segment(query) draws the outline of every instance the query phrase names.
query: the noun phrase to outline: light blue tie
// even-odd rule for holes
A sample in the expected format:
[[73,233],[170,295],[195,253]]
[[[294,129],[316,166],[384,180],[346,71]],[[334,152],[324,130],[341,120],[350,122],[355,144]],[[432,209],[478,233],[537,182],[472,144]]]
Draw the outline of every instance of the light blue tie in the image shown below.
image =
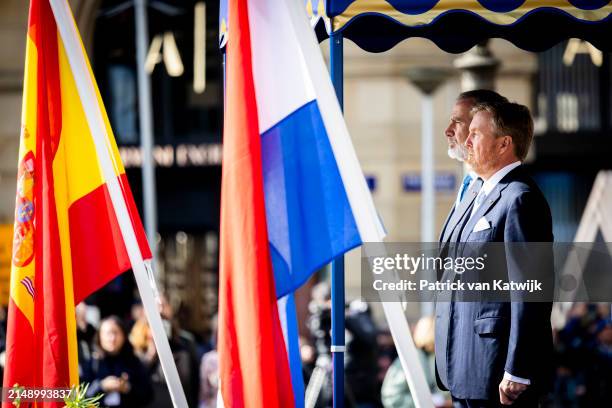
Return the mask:
[[461,188],[460,193],[459,202],[461,202],[464,196],[464,195],[468,188],[473,178],[472,177],[470,174],[467,174],[464,178]]

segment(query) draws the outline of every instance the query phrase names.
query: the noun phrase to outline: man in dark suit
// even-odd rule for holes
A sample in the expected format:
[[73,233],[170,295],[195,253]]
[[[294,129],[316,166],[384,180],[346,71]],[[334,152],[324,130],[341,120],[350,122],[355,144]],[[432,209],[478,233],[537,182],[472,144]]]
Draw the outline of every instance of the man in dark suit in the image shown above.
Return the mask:
[[[482,89],[463,92],[458,96],[452,109],[448,125],[444,132],[448,145],[448,156],[461,162],[465,162],[468,157],[468,152],[465,143],[469,134],[469,128],[472,118],[472,110],[476,105],[485,103],[494,104],[508,102],[506,98],[494,91]],[[451,209],[439,239],[443,237],[448,227],[449,222],[468,191],[477,180],[476,174],[469,167],[467,163],[467,172],[457,193],[455,204]]]
[[[537,407],[539,398],[548,385],[552,352],[552,332],[550,322],[552,303],[474,301],[468,302],[439,301],[436,305],[436,373],[439,386],[450,391],[457,407],[498,407],[505,404],[520,407]],[[527,108],[521,105],[506,102],[479,104],[472,109],[473,116],[465,145],[468,152],[467,162],[478,177],[447,220],[440,241],[443,254],[459,255],[457,243],[516,242],[552,242],[552,222],[549,207],[542,193],[520,165],[526,156],[533,137],[533,122]],[[505,274],[520,275],[526,263],[509,257]],[[453,272],[445,271],[445,278],[455,279]],[[552,264],[542,266],[552,276]]]

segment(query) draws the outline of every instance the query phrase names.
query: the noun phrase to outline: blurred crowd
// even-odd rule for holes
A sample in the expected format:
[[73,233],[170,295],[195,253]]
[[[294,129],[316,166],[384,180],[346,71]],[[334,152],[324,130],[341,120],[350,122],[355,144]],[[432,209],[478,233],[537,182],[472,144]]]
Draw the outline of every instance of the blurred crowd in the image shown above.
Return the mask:
[[[88,384],[87,396],[104,395],[100,405],[104,407],[135,408],[169,408],[172,404],[150,328],[140,303],[133,304],[125,313],[111,314],[103,307],[82,303],[76,306],[78,361],[80,381]],[[218,387],[217,353],[215,349],[216,337],[216,321],[212,322],[212,335],[207,339],[203,340],[180,326],[175,315],[174,309],[165,296],[161,295],[159,299],[159,310],[172,353],[187,400],[190,407],[210,408],[215,407]],[[4,358],[6,334],[6,311],[0,308],[3,312],[0,323],[0,366],[4,369]]]
[[575,303],[568,311],[565,324],[561,329],[554,331],[556,359],[556,376],[553,389],[550,395],[549,401],[550,407],[598,407],[609,406],[612,402],[612,324],[610,303],[597,304]]
[[[555,317],[559,325],[554,331],[555,351],[555,371],[551,389],[542,408],[586,408],[610,406],[612,402],[612,322],[611,305],[607,303],[595,304],[575,303],[565,312],[558,310]],[[357,301],[347,306],[346,319],[346,331],[347,347],[345,365],[345,406],[359,408],[411,408],[415,406],[390,334],[376,328],[364,303]],[[435,379],[434,336],[434,317],[423,317],[412,327],[413,339],[418,351],[420,361],[436,407],[453,407],[450,395],[437,387]],[[303,357],[307,383],[319,383],[311,379],[318,366],[325,365],[325,358],[322,365],[316,361],[329,350],[329,346],[318,348],[318,355],[310,350],[310,346],[305,341]],[[331,407],[331,389],[321,388],[313,407]],[[309,384],[307,390],[307,408],[309,393],[313,387]],[[316,307],[314,310],[311,319],[317,320]],[[330,381],[324,384],[332,385]]]
[[[95,306],[81,304],[76,307],[78,334],[79,368],[82,381],[89,383],[89,395],[104,393],[102,407],[168,407],[172,406],[150,330],[140,304],[133,305],[127,316],[110,315],[100,318],[100,309]],[[594,304],[576,303],[561,315],[561,329],[555,330],[556,370],[554,384],[545,407],[568,408],[608,406],[612,400],[612,325],[610,304]],[[376,326],[367,303],[356,300],[346,306],[345,406],[357,408],[410,408],[415,406],[390,334]],[[159,308],[175,361],[190,407],[215,408],[218,389],[218,358],[216,350],[216,321],[209,339],[203,340],[179,326],[171,304],[161,295]],[[306,395],[306,408],[332,407],[332,360],[330,352],[331,306],[328,286],[320,284],[315,286],[309,308],[308,331],[300,339]],[[413,327],[413,338],[419,354],[419,361],[431,390],[436,407],[452,407],[450,395],[436,387],[434,369],[434,319],[424,316]],[[6,313],[0,315],[0,349],[4,354],[6,321]],[[4,365],[3,353],[0,364]]]
[[[168,391],[151,331],[144,314],[142,305],[136,304],[132,307],[130,319],[122,319],[114,314],[101,319],[96,329],[87,315],[96,311],[95,307],[79,304],[77,308],[77,336],[79,351],[79,368],[81,381],[89,384],[88,394],[93,395],[104,393],[102,406],[115,407],[149,407],[154,408],[171,407],[172,403]],[[210,407],[206,399],[216,398],[216,351],[214,351],[215,333],[208,342],[197,341],[195,335],[181,328],[166,297],[162,295],[160,299],[159,310],[177,369],[190,407]],[[200,365],[209,372],[214,362],[214,376],[200,377]],[[211,380],[213,390],[205,390]]]

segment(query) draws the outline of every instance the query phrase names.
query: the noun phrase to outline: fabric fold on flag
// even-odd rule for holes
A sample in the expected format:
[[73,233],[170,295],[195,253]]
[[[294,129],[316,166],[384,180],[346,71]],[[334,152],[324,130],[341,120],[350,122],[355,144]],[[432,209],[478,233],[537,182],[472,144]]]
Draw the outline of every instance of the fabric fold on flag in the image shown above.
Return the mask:
[[[304,387],[299,356],[297,323],[293,293],[319,269],[332,260],[364,242],[382,240],[384,233],[351,141],[319,49],[313,37],[303,36],[303,23],[309,31],[308,21],[304,13],[296,17],[298,3],[270,0],[261,1],[229,0],[229,14],[231,27],[227,44],[227,72],[221,226],[220,343],[221,389],[225,406],[270,406],[258,400],[245,399],[245,395],[274,391],[270,384],[237,382],[236,378],[248,375],[251,380],[262,367],[243,370],[242,352],[255,362],[253,353],[261,353],[255,359],[273,359],[276,364],[290,365],[292,385],[285,385],[287,390],[293,389],[292,406],[304,406]],[[284,344],[277,348],[268,340],[258,351],[241,339],[245,338],[263,344],[266,335],[257,330],[264,324],[272,327],[276,334],[277,315],[283,324]],[[278,299],[269,312],[268,288],[271,284]],[[271,393],[268,398],[278,398],[267,403],[278,404],[282,396]],[[249,293],[257,293],[259,299],[253,307]],[[243,324],[243,320],[258,322],[249,327]],[[238,286],[242,297],[232,294]],[[270,380],[279,384],[276,372]],[[265,302],[264,313],[257,313]],[[250,259],[246,254],[260,259]]]
[[[16,385],[30,387],[67,387],[78,383],[76,338],[75,305],[131,266],[114,212],[70,65],[48,0],[31,0],[26,55],[13,248],[4,387],[11,388]],[[143,257],[150,260],[151,254],[131,193],[106,114],[102,109],[109,139],[106,144],[115,160],[115,176],[121,185]],[[39,406],[64,406],[59,403],[44,403]],[[6,401],[2,407],[13,406]],[[98,91],[98,103],[103,107]]]
[[224,405],[228,407],[294,407],[294,402],[286,350],[280,323],[266,225],[261,156],[261,145],[252,70],[250,27],[246,0],[232,0],[229,5],[232,22],[239,28],[230,34],[231,45],[227,49],[227,73],[222,176],[221,211],[218,347],[220,366],[220,388]]
[[[254,4],[249,3],[254,77],[262,152],[266,209],[277,293],[281,297],[299,287],[314,272],[338,256],[364,242],[381,240],[385,233],[376,211],[354,149],[318,45],[313,33],[310,37],[302,35],[303,30],[311,30],[304,12],[299,6],[280,1],[269,0]],[[314,46],[316,54],[309,53]]]

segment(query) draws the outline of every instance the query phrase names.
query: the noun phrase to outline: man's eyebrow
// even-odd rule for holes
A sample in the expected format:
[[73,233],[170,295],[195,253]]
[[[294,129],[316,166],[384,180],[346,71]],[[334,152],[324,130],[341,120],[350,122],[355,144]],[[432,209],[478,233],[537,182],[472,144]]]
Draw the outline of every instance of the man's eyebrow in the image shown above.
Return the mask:
[[456,116],[451,116],[450,120],[454,122],[463,122],[463,121],[460,117]]

